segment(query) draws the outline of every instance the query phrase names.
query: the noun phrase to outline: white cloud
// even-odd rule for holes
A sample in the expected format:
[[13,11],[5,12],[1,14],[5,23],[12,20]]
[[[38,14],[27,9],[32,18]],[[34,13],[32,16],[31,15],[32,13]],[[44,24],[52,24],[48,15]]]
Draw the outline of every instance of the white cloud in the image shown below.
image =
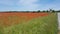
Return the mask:
[[17,3],[21,6],[23,7],[20,9],[25,10],[37,10],[39,5],[38,4],[34,4],[39,0],[21,0]]
[[21,3],[23,5],[29,5],[34,3],[38,0],[20,0],[19,3]]

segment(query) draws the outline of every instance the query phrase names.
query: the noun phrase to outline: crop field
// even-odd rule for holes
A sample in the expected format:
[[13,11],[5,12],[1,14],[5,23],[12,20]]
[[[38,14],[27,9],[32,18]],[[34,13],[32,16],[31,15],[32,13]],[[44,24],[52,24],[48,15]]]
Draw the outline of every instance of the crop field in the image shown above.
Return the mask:
[[17,13],[11,12],[13,13],[0,13],[0,34],[57,34],[58,30],[57,32],[58,28],[57,15],[57,13],[46,13],[48,12],[44,13],[45,12],[39,13],[22,13],[24,12],[20,13],[22,12]]

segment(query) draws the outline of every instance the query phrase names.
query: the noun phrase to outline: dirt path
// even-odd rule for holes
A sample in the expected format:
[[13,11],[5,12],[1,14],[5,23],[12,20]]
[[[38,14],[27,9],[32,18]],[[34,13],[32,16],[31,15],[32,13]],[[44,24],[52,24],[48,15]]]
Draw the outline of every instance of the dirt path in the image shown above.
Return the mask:
[[60,31],[57,33],[60,34]]

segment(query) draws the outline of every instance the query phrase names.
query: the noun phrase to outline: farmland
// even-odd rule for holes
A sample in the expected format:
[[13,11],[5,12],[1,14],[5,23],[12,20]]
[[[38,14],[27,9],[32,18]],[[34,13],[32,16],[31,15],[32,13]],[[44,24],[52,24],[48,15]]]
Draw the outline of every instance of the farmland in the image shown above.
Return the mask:
[[[19,12],[21,13],[17,13],[11,12],[13,13],[0,13],[0,34],[53,34],[57,34],[57,25],[58,27],[57,22],[57,16],[56,18],[57,14],[55,13],[43,13],[45,12],[39,13],[23,13]],[[44,32],[45,33],[43,33],[43,32]]]

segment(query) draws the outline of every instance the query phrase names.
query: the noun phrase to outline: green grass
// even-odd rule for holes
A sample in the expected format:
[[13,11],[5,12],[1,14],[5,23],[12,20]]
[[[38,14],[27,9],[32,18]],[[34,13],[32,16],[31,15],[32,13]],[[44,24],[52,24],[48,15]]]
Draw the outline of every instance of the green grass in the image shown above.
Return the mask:
[[15,25],[8,27],[2,29],[1,27],[0,32],[0,34],[57,34],[57,25],[58,27],[57,20],[56,13],[49,13],[50,15],[42,17],[34,18],[29,21],[26,23],[24,22],[20,24]]

